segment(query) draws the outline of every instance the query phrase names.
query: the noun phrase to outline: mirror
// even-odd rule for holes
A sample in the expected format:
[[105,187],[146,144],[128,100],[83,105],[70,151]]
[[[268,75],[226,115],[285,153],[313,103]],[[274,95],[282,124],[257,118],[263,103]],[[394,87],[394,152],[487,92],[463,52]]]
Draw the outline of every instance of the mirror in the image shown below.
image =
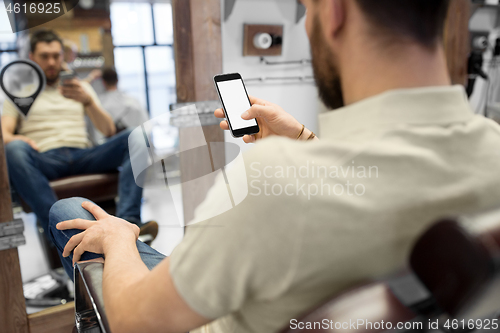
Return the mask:
[[39,94],[45,87],[46,81],[43,72],[39,66],[33,62],[28,60],[16,60],[6,65],[0,72],[0,87],[8,98],[16,105],[18,109],[23,116],[27,116],[30,109]]

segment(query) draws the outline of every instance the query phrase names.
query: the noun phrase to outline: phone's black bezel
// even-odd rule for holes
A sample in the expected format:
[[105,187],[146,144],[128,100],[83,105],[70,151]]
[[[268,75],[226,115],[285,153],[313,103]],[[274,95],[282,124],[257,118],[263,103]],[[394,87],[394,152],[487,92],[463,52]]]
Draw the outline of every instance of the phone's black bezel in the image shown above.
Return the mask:
[[235,138],[239,138],[245,135],[250,135],[258,133],[260,129],[258,125],[244,128],[236,130],[233,130],[231,123],[227,114],[226,109],[219,90],[217,83],[220,82],[237,80],[241,80],[250,105],[251,103],[243,80],[240,74],[236,73],[231,73],[233,74],[228,74],[218,75],[214,77],[214,82],[220,101],[222,105],[225,116],[230,128],[231,133]]

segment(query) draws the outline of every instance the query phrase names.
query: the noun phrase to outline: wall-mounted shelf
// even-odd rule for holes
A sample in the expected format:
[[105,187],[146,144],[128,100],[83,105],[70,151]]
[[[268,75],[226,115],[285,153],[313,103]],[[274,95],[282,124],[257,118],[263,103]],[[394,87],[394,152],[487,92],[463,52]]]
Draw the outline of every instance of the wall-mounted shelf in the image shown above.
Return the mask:
[[[236,0],[224,0],[224,22],[228,20],[232,13],[236,2]],[[297,5],[295,21],[296,24],[300,21],[305,14],[306,13],[306,9],[304,5],[298,0],[296,0]]]

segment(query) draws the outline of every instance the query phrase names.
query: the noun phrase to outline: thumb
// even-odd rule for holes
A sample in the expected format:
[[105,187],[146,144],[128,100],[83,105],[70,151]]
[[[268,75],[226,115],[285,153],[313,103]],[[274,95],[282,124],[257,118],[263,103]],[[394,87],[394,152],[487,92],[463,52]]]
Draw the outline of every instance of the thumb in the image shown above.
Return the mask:
[[254,104],[252,107],[241,115],[241,118],[245,120],[249,120],[253,119],[257,117],[263,118],[265,119],[271,117],[273,113],[274,112],[272,107]]

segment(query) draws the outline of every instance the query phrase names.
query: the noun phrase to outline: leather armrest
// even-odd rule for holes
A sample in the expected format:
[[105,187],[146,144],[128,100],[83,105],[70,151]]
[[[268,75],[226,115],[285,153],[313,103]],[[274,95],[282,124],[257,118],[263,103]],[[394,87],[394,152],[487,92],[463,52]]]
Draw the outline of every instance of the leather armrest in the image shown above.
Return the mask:
[[74,269],[75,295],[76,325],[79,333],[94,332],[99,332],[98,329],[103,333],[110,333],[110,331],[104,305],[102,289],[103,264],[96,262],[83,262],[76,264]]

